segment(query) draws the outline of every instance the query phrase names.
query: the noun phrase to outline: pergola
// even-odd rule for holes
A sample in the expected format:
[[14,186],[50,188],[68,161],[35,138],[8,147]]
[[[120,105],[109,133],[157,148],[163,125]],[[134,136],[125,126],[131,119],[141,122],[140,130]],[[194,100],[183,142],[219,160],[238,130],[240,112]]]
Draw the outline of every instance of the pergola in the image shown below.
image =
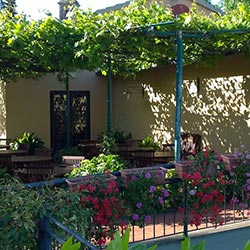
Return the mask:
[[[126,9],[117,12],[118,19],[112,13],[104,15],[87,14],[79,18],[80,25],[75,21],[60,22],[51,18],[44,21],[40,20],[36,23],[27,23],[25,18],[6,25],[5,17],[1,18],[0,35],[1,46],[0,51],[2,55],[0,59],[0,78],[7,80],[18,77],[35,77],[41,73],[57,72],[60,80],[65,84],[67,94],[69,84],[70,72],[79,69],[95,70],[99,68],[107,70],[107,131],[111,130],[111,83],[113,73],[120,74],[124,73],[128,74],[131,70],[135,75],[146,62],[145,70],[156,64],[159,65],[176,64],[176,99],[175,132],[175,161],[180,160],[180,139],[182,104],[182,68],[184,64],[190,64],[203,61],[214,56],[241,53],[249,54],[250,50],[248,42],[250,37],[250,24],[247,9],[241,9],[242,20],[233,22],[230,15],[223,18],[228,21],[229,25],[225,25],[217,16],[218,22],[208,18],[204,19],[194,16],[180,17],[180,21],[172,19],[172,14],[163,8],[155,5],[150,9],[142,9],[140,5]],[[67,145],[69,145],[70,132],[69,127],[69,104],[68,102],[67,114]],[[127,20],[131,23],[145,23],[147,24],[125,28]],[[110,20],[120,20],[119,25],[110,25]],[[107,24],[112,26],[108,31]],[[152,20],[158,20],[154,24]],[[239,37],[241,41],[237,44]],[[14,29],[10,33],[9,29]],[[221,46],[221,42],[226,43]]]
[[[137,29],[141,32],[154,37],[166,39],[170,37],[174,37],[177,45],[176,58],[176,98],[175,121],[175,161],[180,161],[181,157],[181,128],[182,106],[182,95],[183,73],[183,42],[186,38],[201,39],[205,37],[208,38],[211,36],[215,36],[218,34],[250,34],[250,29],[242,29],[220,30],[213,30],[205,31],[201,32],[197,30],[195,31],[188,31],[178,30],[174,32],[160,31],[155,31],[154,28],[157,27],[170,25],[174,23],[174,21],[168,21],[154,24],[150,24],[145,27],[137,27],[132,29]],[[112,80],[110,56],[108,56],[108,69],[107,92],[107,131],[110,131],[111,127],[111,110],[110,106],[111,100],[110,101],[111,95],[111,78]]]

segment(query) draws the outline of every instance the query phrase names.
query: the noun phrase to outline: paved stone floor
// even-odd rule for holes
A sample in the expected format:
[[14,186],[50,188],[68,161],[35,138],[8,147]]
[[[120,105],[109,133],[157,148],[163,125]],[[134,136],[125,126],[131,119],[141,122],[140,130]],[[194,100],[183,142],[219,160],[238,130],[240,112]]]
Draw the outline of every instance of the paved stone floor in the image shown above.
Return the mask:
[[[207,250],[243,250],[246,243],[250,238],[250,221],[246,222],[239,222],[235,224],[224,225],[223,227],[206,229],[200,231],[196,231],[189,234],[189,236],[191,239],[191,245],[199,244],[203,240],[205,240],[206,247],[204,248]],[[154,242],[158,244],[157,250],[181,250],[181,242],[182,236],[180,235],[170,237],[157,241]]]
[[[232,218],[235,216],[232,211],[228,210],[226,214],[227,221],[226,225],[219,226],[216,228],[211,225],[201,225],[200,229],[196,230],[194,227],[188,226],[189,232],[189,236],[191,239],[191,244],[195,245],[204,239],[206,242],[206,250],[243,250],[245,244],[250,238],[250,220],[242,221],[242,217],[238,216],[235,217],[234,224]],[[175,219],[176,222],[174,227],[173,218],[171,214],[165,217],[165,225],[163,222],[163,218],[160,216],[156,218],[155,222],[155,226],[151,225],[147,225],[144,230],[137,227],[134,228],[133,237],[131,233],[130,241],[141,241],[145,239],[158,238],[154,240],[149,240],[150,244],[157,242],[158,246],[157,250],[177,250],[181,249],[181,241],[183,238],[183,225],[179,222],[183,220],[181,215],[177,215]],[[211,226],[207,229],[206,226]]]

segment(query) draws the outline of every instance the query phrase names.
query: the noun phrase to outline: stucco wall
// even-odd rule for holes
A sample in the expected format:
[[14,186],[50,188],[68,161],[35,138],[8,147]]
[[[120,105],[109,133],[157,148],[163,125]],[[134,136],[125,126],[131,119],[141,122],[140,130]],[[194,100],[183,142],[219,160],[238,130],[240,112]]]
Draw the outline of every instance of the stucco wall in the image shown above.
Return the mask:
[[[58,82],[55,75],[47,75],[38,81],[32,80],[22,79],[17,82],[7,83],[7,90],[6,102],[7,110],[7,136],[10,138],[14,138],[22,135],[24,131],[30,132],[34,132],[45,141],[46,145],[50,147],[50,90],[65,90],[65,86]],[[97,135],[104,131],[106,127],[106,79],[98,76],[94,73],[85,71],[82,73],[77,73],[76,78],[70,80],[69,89],[74,90],[90,91],[91,139],[96,139]]]
[[[204,144],[218,150],[222,153],[231,151],[243,144],[250,148],[250,74],[249,70],[250,62],[250,58],[238,56],[231,56],[217,62],[215,66],[205,67],[189,66],[183,68],[183,97],[182,120],[182,131],[202,134]],[[173,142],[174,138],[175,116],[175,67],[165,67],[150,70],[142,73],[137,80],[124,81],[117,78],[113,85],[113,124],[125,130],[130,131],[135,139],[143,138],[152,133],[160,142]],[[191,84],[197,85],[197,80],[198,76],[200,80],[198,93],[190,93],[190,88]],[[122,93],[130,91],[129,100],[126,94]],[[142,95],[142,84],[144,87],[144,95]]]
[[[188,66],[183,68],[183,94],[182,117],[182,131],[202,134],[203,144],[216,149],[222,153],[231,151],[243,144],[250,148],[250,74],[249,70],[250,58],[239,56],[231,56],[217,62],[215,66],[206,67]],[[150,70],[141,73],[136,80],[115,78],[112,84],[112,125],[132,133],[133,139],[142,139],[152,133],[159,142],[174,142],[175,118],[175,79],[176,73],[174,65]],[[50,145],[50,117],[49,96],[50,90],[61,90],[65,87],[58,83],[55,76],[47,75],[40,81],[28,80],[21,80],[15,83],[8,83],[6,100],[7,106],[7,137],[14,138],[19,136],[25,131],[35,132],[40,137],[44,139],[47,145]],[[97,76],[95,73],[85,72],[76,75],[76,79],[70,80],[70,90],[90,90],[91,126],[91,139],[96,139],[101,132],[105,131],[107,122],[106,78]],[[192,83],[195,86],[199,85],[199,91],[195,93],[190,93]],[[198,76],[201,81],[198,85]]]

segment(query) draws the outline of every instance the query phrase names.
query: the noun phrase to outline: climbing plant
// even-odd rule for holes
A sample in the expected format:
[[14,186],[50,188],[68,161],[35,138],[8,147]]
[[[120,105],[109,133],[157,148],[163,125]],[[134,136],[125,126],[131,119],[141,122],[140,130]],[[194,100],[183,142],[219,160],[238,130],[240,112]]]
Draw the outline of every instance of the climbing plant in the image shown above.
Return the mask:
[[[107,73],[107,61],[110,56],[112,68],[112,73],[127,76],[136,74],[144,69],[169,64],[174,64],[176,60],[176,31],[182,29],[184,39],[184,64],[201,63],[212,63],[215,58],[225,55],[243,53],[249,56],[250,48],[249,40],[250,36],[250,10],[242,4],[236,9],[223,15],[216,13],[207,16],[198,12],[194,5],[190,13],[180,15],[177,19],[173,19],[171,9],[156,2],[146,5],[144,0],[132,1],[130,5],[119,10],[102,13],[83,11],[76,9],[71,19],[61,21],[50,16],[40,20],[34,21],[22,15],[16,15],[10,20],[4,9],[0,13],[0,79],[7,81],[15,80],[21,77],[36,78],[48,72],[56,73],[60,79],[69,77],[69,71],[82,69],[93,70],[101,70]],[[151,25],[159,23],[162,25]]]

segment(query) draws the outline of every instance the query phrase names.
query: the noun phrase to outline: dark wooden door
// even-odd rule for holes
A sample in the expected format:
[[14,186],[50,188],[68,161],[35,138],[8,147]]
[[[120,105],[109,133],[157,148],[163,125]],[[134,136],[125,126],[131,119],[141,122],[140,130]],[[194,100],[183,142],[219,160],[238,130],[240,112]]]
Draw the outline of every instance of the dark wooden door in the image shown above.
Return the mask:
[[[69,119],[70,133],[70,141],[69,139],[70,146],[75,146],[83,140],[90,140],[90,93],[87,91],[69,91],[70,107],[70,115]],[[50,107],[51,109],[51,146],[55,151],[65,147],[66,143],[67,129],[66,130],[67,122],[66,118],[67,104],[67,96],[65,91],[51,91],[50,97],[51,103]]]

